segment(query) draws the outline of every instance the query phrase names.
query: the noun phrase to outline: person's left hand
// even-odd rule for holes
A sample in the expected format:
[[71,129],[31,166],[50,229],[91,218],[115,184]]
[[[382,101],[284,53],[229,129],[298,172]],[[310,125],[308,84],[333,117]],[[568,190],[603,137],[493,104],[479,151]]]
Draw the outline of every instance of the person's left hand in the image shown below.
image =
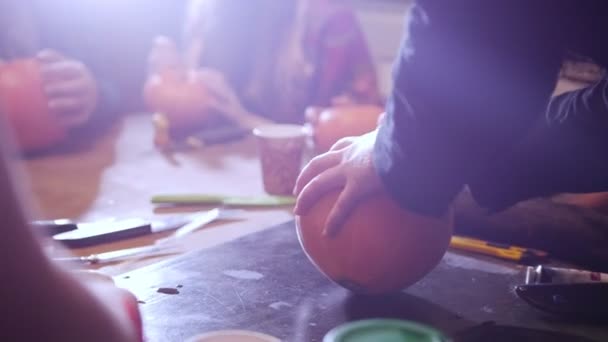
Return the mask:
[[55,113],[59,119],[61,124],[68,128],[78,126],[86,122],[94,110],[97,104],[98,91],[96,81],[88,68],[82,62],[68,58],[57,52],[52,50],[43,50],[36,56],[42,65],[42,72],[45,91],[49,99],[48,105],[50,110]]
[[208,68],[201,68],[197,70],[197,76],[206,87],[210,94],[210,101],[209,106],[223,115],[244,127],[253,128],[259,125],[271,123],[271,121],[249,112],[242,104],[240,99],[232,86],[221,72],[217,70]]

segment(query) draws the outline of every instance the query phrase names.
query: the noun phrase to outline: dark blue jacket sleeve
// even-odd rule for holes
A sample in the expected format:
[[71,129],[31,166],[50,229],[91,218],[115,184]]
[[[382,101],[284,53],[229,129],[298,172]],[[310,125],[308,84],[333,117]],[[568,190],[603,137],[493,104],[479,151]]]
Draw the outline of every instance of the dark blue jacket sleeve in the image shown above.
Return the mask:
[[[386,119],[379,129],[374,152],[374,164],[387,189],[403,207],[428,215],[441,216],[456,196],[467,184],[482,206],[498,209],[536,191],[521,192],[515,196],[507,185],[512,186],[511,170],[522,171],[525,182],[517,185],[522,187],[533,182],[530,178],[536,172],[523,172],[526,166],[506,163],[519,157],[514,156],[544,116],[552,94],[570,35],[568,13],[571,9],[565,1],[500,1],[466,0],[462,1],[420,0],[408,15],[404,37],[399,57],[394,66],[394,86],[386,107]],[[552,135],[541,129],[540,140],[560,139],[558,132]],[[542,156],[546,149],[528,150],[531,159]],[[503,173],[495,173],[499,165],[504,167]]]

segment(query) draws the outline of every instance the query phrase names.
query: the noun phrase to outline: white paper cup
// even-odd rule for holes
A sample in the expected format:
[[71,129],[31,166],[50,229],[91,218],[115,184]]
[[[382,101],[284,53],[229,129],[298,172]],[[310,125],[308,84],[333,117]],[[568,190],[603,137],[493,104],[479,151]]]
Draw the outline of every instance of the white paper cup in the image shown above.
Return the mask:
[[264,189],[268,194],[275,195],[291,195],[302,166],[302,162],[307,139],[307,132],[304,126],[287,124],[271,124],[257,127],[252,132],[257,139],[262,171],[262,178]]

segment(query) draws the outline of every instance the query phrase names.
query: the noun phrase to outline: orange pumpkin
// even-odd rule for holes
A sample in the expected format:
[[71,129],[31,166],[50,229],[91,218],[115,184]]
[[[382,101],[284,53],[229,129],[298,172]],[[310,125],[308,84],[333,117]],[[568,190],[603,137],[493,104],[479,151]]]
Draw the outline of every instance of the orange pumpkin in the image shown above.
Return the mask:
[[22,151],[32,151],[47,148],[65,139],[66,132],[59,122],[56,116],[48,109],[48,99],[44,91],[42,78],[39,63],[34,59],[23,59],[10,62],[0,66],[0,111],[6,118],[13,131],[14,136]]
[[143,92],[144,100],[149,109],[155,112],[159,112],[165,114],[173,128],[186,128],[191,125],[203,123],[210,117],[210,97],[205,86],[195,71],[187,71],[179,69],[167,69],[151,75],[146,81]]
[[318,108],[312,107],[307,110],[306,117],[312,128],[314,145],[317,152],[322,153],[328,151],[332,145],[342,138],[352,136],[359,136],[374,130],[377,126],[384,108],[371,105],[342,105],[340,106],[325,108]]
[[367,294],[385,294],[399,291],[421,279],[438,264],[448,247],[452,233],[452,222],[451,215],[443,219],[437,219],[419,215],[403,209],[386,194],[378,194],[361,201],[336,237],[327,237],[322,235],[327,217],[339,194],[339,190],[329,193],[317,202],[306,215],[296,217],[297,231],[300,243],[307,256],[317,268],[321,272],[336,283],[352,291]]

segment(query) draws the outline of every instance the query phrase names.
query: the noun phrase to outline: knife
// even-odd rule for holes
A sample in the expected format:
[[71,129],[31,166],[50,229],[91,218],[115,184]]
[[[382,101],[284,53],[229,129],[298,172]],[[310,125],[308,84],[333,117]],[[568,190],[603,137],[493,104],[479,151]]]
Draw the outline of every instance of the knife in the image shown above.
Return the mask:
[[[214,210],[197,212],[193,214],[157,218],[150,220],[139,218],[132,218],[120,220],[78,223],[76,229],[53,235],[53,239],[69,248],[78,248],[117,241],[135,237],[177,229],[184,226],[188,226],[192,227],[200,217],[206,217],[210,213],[214,213]],[[222,209],[214,219],[235,219],[242,215],[245,210],[237,209]]]
[[192,220],[188,223],[179,228],[169,236],[163,239],[156,240],[156,245],[166,244],[167,243],[175,240],[191,233],[207,224],[212,222],[221,217],[225,217],[233,214],[229,211],[226,215],[227,210],[222,210],[218,208],[203,213],[192,218]]
[[[94,264],[118,261],[137,256],[139,257],[163,254],[169,254],[179,252],[176,245],[169,242],[174,242],[216,220],[236,218],[244,212],[243,210],[230,209],[230,210],[217,208],[212,210],[198,213],[188,217],[189,222],[179,228],[171,235],[163,239],[157,240],[154,245],[129,248],[83,256],[66,257],[56,258],[54,260],[62,262],[82,262]],[[167,230],[172,227],[168,225],[161,228]]]
[[[95,264],[112,262],[124,260],[136,256],[142,257],[145,256],[150,256],[162,254],[171,254],[171,250],[164,246],[150,245],[151,246],[136,247],[101,253],[84,256],[64,257],[53,258],[54,261],[63,262],[81,262],[91,264]],[[176,249],[174,253],[178,252]]]
[[154,220],[147,220],[140,218],[133,218],[111,221],[104,220],[104,221],[77,223],[77,229],[71,230],[53,235],[53,240],[57,241],[70,248],[79,248],[122,240],[178,228],[186,224],[191,220],[189,216],[184,215]]

